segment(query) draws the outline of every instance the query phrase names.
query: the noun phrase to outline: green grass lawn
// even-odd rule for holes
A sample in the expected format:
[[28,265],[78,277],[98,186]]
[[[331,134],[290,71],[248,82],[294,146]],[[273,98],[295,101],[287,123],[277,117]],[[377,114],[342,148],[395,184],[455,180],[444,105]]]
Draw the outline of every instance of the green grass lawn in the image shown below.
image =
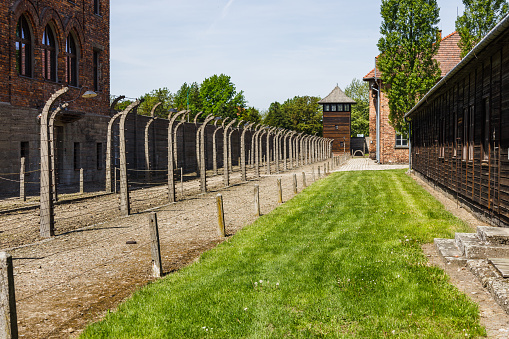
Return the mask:
[[434,237],[452,237],[455,231],[468,231],[467,226],[449,213],[432,197],[401,171],[337,172],[314,184],[293,199],[239,232],[227,242],[202,255],[199,261],[142,289],[102,321],[88,327],[81,337],[86,338],[279,338],[284,337],[381,338],[388,337],[411,338],[459,338],[485,336],[485,331],[479,324],[478,307],[448,282],[448,278],[440,269],[427,266],[427,259],[421,249],[421,244],[432,242]]

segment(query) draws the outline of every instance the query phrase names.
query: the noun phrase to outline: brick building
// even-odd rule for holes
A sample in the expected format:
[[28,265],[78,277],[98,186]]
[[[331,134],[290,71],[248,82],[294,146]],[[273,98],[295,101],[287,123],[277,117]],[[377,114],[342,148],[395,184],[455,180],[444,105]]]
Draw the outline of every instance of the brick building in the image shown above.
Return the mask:
[[[362,79],[369,82],[370,95],[369,120],[369,130],[370,136],[369,151],[371,160],[379,158],[379,163],[407,163],[409,159],[409,147],[407,137],[396,132],[389,122],[389,110],[388,101],[383,90],[380,93],[379,109],[380,109],[379,135],[380,151],[377,158],[377,124],[376,120],[377,104],[377,89],[384,86],[381,80],[381,72],[377,69],[373,69]],[[435,58],[439,62],[441,71],[441,77],[443,77],[455,66],[459,63],[461,59],[458,44],[460,38],[458,32],[454,32],[441,40],[439,49]]]
[[347,96],[345,94],[337,85],[328,96],[318,102],[323,108],[323,138],[334,139],[332,146],[332,153],[337,154],[350,153],[351,127],[351,106],[357,103]]
[[[109,0],[45,0],[41,1],[21,0],[8,0],[0,3],[0,15],[2,23],[0,30],[1,41],[0,50],[0,133],[0,195],[12,189],[13,177],[8,174],[19,172],[21,157],[26,157],[27,171],[34,172],[27,175],[27,181],[37,181],[39,165],[39,116],[45,103],[55,91],[67,85],[71,89],[55,103],[53,107],[64,101],[70,102],[69,107],[57,115],[55,122],[56,148],[56,168],[60,184],[73,183],[79,176],[79,168],[84,168],[90,181],[104,177],[103,167],[106,129],[109,112],[110,89],[109,76]],[[84,100],[80,95],[86,90],[94,90],[98,96]]]

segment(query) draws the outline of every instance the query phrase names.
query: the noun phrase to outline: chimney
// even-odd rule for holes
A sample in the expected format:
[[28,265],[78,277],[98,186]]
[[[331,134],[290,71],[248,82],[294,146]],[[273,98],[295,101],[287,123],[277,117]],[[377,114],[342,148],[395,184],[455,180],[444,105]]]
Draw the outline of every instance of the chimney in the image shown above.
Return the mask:
[[442,30],[437,31],[439,32],[439,35],[441,41],[442,39]]

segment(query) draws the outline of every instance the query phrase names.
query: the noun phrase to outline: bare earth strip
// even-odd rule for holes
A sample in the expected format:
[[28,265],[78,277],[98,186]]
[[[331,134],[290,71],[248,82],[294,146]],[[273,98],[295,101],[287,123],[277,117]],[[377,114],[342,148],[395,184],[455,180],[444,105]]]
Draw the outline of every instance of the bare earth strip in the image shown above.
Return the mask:
[[[148,221],[149,211],[143,210],[155,206],[164,206],[154,209],[158,215],[159,232],[161,240],[163,271],[169,273],[190,263],[202,253],[220,242],[217,232],[217,215],[215,199],[217,191],[196,195],[199,190],[198,180],[194,180],[184,184],[185,200],[172,204],[166,204],[166,187],[155,187],[132,192],[134,215],[123,218],[119,217],[117,198],[111,195],[56,206],[56,226],[58,235],[50,240],[39,240],[38,235],[38,211],[26,211],[19,213],[0,215],[3,251],[7,246],[14,260],[16,296],[20,337],[31,338],[66,338],[74,336],[89,322],[99,319],[107,310],[115,307],[135,290],[152,280]],[[233,173],[231,180],[234,186],[219,189],[224,199],[224,208],[228,235],[232,235],[255,220],[253,198],[254,183],[259,184],[262,214],[266,214],[278,206],[276,178],[282,178],[284,201],[293,198],[292,174],[297,172],[299,191],[302,190],[302,174],[305,170],[308,184],[312,182],[312,167],[308,165],[295,171],[267,176],[240,185],[240,172]],[[222,176],[209,179],[209,187],[213,190],[222,187]],[[321,165],[323,176],[323,164],[314,164],[314,172]],[[29,245],[13,247],[31,241],[37,241]],[[100,218],[107,221],[93,224]],[[136,243],[127,245],[127,241]]]

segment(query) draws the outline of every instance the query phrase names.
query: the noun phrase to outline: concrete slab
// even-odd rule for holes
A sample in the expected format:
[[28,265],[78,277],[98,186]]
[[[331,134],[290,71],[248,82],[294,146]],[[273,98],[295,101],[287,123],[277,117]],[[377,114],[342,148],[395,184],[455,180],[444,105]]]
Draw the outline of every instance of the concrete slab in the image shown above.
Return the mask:
[[509,228],[494,227],[486,226],[477,226],[477,234],[481,240],[493,244],[500,244],[509,245]]
[[434,241],[435,246],[443,259],[447,263],[453,264],[459,266],[464,266],[466,263],[466,259],[456,245],[455,240],[453,239],[447,239],[435,238]]
[[489,257],[488,262],[492,264],[502,276],[504,278],[509,278],[509,258],[490,258]]
[[505,245],[492,244],[481,242],[476,233],[456,233],[455,238],[456,244],[460,250],[463,254],[465,258],[470,259],[504,258],[509,258],[509,246]]

